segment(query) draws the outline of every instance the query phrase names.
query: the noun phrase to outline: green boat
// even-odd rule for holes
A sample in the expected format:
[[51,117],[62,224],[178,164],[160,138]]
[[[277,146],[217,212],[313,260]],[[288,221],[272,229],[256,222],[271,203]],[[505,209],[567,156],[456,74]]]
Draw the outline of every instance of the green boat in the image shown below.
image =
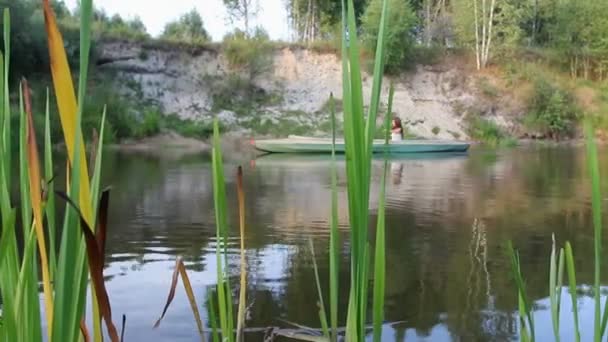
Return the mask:
[[[413,153],[434,153],[457,152],[465,152],[469,149],[470,144],[466,142],[443,140],[414,140],[390,141],[387,146],[383,140],[378,139],[373,141],[373,153],[382,153],[387,152],[390,154]],[[252,143],[257,150],[270,153],[331,153],[332,149],[332,139],[328,138],[321,138],[290,136],[289,138],[281,139],[269,139],[255,140]],[[343,139],[337,139],[335,148],[337,153],[345,153],[345,144]]]

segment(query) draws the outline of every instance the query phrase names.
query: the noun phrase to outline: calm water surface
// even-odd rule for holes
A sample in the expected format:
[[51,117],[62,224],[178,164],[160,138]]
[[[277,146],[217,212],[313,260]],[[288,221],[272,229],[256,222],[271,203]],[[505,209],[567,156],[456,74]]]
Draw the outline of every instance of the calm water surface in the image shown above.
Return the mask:
[[[503,244],[510,238],[521,254],[522,268],[530,296],[534,300],[538,341],[552,337],[547,295],[548,263],[553,232],[559,244],[569,239],[574,246],[579,284],[591,284],[593,277],[592,230],[590,224],[590,188],[584,158],[584,149],[575,147],[526,147],[499,152],[474,149],[466,156],[424,157],[391,160],[387,196],[387,261],[385,341],[495,341],[514,340],[519,329],[515,314],[517,298]],[[173,153],[161,156],[109,153],[105,156],[104,185],[112,187],[106,278],[115,317],[127,314],[126,341],[198,341],[196,325],[181,285],[163,323],[156,330],[151,327],[160,314],[167,296],[176,257],[184,258],[200,306],[206,305],[206,294],[216,282],[215,233],[210,161],[208,156],[177,156]],[[274,155],[255,159],[227,160],[225,166],[232,230],[230,273],[238,284],[238,237],[235,174],[237,165],[244,165],[247,214],[248,304],[247,326],[258,328],[277,327],[290,328],[290,322],[318,328],[317,299],[309,240],[313,241],[324,287],[328,284],[328,259],[330,200],[330,162],[329,158]],[[341,307],[346,308],[349,278],[345,163],[339,162],[340,225],[343,241],[340,278]],[[580,292],[588,294],[580,301],[583,330],[591,331],[593,305],[590,292],[583,287]],[[376,219],[381,162],[375,163],[370,209],[372,221]],[[564,339],[572,337],[569,295],[563,291]],[[248,334],[247,341],[263,341],[263,334]],[[601,165],[608,171],[608,159],[601,150]]]

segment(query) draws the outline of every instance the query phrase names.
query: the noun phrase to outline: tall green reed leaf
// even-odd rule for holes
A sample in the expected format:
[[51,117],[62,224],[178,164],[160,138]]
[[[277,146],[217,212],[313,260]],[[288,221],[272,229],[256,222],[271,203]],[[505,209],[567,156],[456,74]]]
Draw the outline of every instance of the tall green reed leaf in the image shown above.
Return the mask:
[[57,249],[56,238],[56,218],[55,213],[56,211],[54,194],[55,192],[54,180],[55,176],[53,168],[53,161],[51,135],[50,118],[50,98],[49,91],[47,88],[46,95],[45,115],[44,156],[45,174],[46,188],[44,192],[44,196],[46,201],[45,208],[47,223],[49,246],[49,262],[51,279],[54,280],[56,272],[57,264],[56,247]]
[[318,312],[321,325],[324,336],[328,339],[330,338],[329,327],[327,320],[327,316],[321,286],[316,258],[313,241],[309,237],[309,247],[311,252],[316,286],[317,291],[319,300],[317,304],[319,309]]
[[217,283],[218,302],[219,312],[219,325],[223,336],[223,340],[234,342],[235,336],[233,332],[232,300],[228,276],[224,273],[227,266],[227,246],[228,242],[227,209],[224,174],[218,122],[217,118],[214,122],[213,144],[212,153],[212,166],[216,228],[216,233]]
[[103,151],[105,131],[106,116],[107,112],[107,108],[105,105],[102,114],[102,118],[100,124],[100,129],[98,137],[98,141],[97,146],[93,147],[95,152],[92,160],[94,160],[93,168],[93,174],[91,182],[91,200],[94,206],[93,210],[97,211],[98,208],[96,206],[97,201],[95,199],[99,197],[100,187],[101,173],[101,169],[103,157]]
[[331,332],[330,341],[337,342],[338,338],[338,300],[339,278],[340,238],[338,228],[338,209],[337,186],[337,179],[336,156],[335,149],[336,129],[335,101],[332,93],[330,99],[330,105],[332,137],[332,156],[331,171],[331,206],[330,229],[330,263],[329,267],[330,271],[330,318]]
[[565,247],[565,252],[566,266],[569,283],[569,290],[571,297],[572,311],[574,323],[575,331],[575,341],[580,342],[580,334],[578,314],[577,295],[577,291],[576,272],[575,268],[573,255],[571,246],[569,242],[566,242]]
[[[385,32],[387,28],[388,19],[389,1],[383,1],[381,20],[379,26],[377,45],[375,55],[374,74],[371,100],[366,125],[366,137],[368,149],[367,153],[368,153],[370,159],[372,152],[371,147],[374,139],[376,119],[378,114],[379,102],[382,85],[384,71],[385,57]],[[390,110],[387,116],[391,115]]]
[[32,215],[31,203],[27,200],[29,197],[29,182],[28,171],[27,148],[27,119],[24,106],[23,91],[21,87],[19,87],[19,102],[20,116],[19,125],[20,123],[19,132],[19,150],[20,192],[20,198],[24,200],[20,203],[21,205],[22,225],[24,236],[28,235],[28,231],[31,226]]
[[509,241],[507,245],[507,251],[511,261],[512,272],[516,285],[518,293],[518,307],[521,329],[520,333],[522,341],[535,341],[535,330],[533,317],[531,312],[532,308],[530,303],[527,297],[527,293],[520,266],[520,261],[518,253],[514,250],[511,242]]
[[563,269],[564,265],[563,260],[563,248],[559,250],[559,258],[556,253],[555,237],[553,234],[552,252],[551,250],[550,265],[549,288],[550,294],[551,314],[555,341],[560,342],[560,310],[561,288],[563,273]]
[[[386,181],[386,175],[388,163],[388,156],[386,151],[383,165],[380,192],[379,199],[376,235],[374,275],[373,302],[373,341],[380,342],[382,337],[382,325],[384,318],[384,303],[386,271],[385,248],[385,203]],[[389,142],[391,116],[394,93],[394,88],[392,84],[389,93],[388,109],[385,115],[385,146],[388,146]]]
[[[372,146],[373,140],[369,131],[375,131],[375,122],[381,87],[381,79],[383,75],[383,57],[384,36],[380,34],[376,54],[376,72],[374,76],[374,85],[371,101],[372,105],[366,123],[364,115],[364,108],[360,62],[355,13],[353,1],[349,0],[345,3],[343,0],[343,51],[342,56],[344,119],[344,132],[346,148],[346,169],[348,185],[348,195],[351,241],[351,285],[347,318],[347,329],[346,338],[350,341],[362,341],[365,337],[365,325],[367,321],[368,281],[370,250],[368,235],[369,204]],[[381,22],[384,23],[388,8],[385,2]],[[381,27],[381,33],[386,34]]]
[[[3,28],[4,44],[3,81],[3,89],[4,89],[2,102],[3,106],[4,118],[4,154],[5,166],[9,167],[12,163],[11,132],[11,123],[10,102],[9,85],[11,38],[11,17],[9,8],[5,8],[3,12],[4,20],[3,19],[4,24]],[[10,184],[10,176],[11,170],[9,168],[5,170],[5,175],[7,184]]]
[[208,291],[207,294],[209,305],[209,319],[212,331],[212,341],[215,342],[220,342],[220,334],[218,329],[218,325],[215,310],[216,306],[215,304],[214,297],[211,291]]
[[594,341],[600,342],[604,332],[602,329],[601,324],[600,281],[602,246],[602,226],[601,199],[600,179],[599,166],[597,156],[597,148],[595,142],[595,136],[592,124],[588,121],[584,123],[586,136],[587,158],[592,185],[592,209],[594,233],[594,301],[595,305],[594,316]]

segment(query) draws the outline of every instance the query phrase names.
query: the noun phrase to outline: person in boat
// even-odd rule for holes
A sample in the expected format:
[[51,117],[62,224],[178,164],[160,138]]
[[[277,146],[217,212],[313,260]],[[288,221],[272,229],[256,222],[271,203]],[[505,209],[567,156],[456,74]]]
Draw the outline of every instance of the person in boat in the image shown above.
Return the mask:
[[391,134],[391,140],[394,141],[399,141],[403,140],[403,129],[401,119],[398,117],[394,117],[392,121]]

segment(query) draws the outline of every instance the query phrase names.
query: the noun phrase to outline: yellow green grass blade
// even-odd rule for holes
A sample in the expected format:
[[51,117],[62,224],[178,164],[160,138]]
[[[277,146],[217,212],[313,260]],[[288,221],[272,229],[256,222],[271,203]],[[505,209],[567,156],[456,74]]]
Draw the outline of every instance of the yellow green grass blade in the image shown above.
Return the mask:
[[[51,65],[51,71],[63,133],[70,161],[74,164],[74,160],[76,144],[78,141],[79,151],[80,155],[85,155],[83,139],[82,134],[75,133],[81,131],[76,129],[78,113],[78,107],[74,87],[62,37],[57,25],[55,17],[49,0],[43,0],[45,20]],[[84,160],[80,163],[79,176],[82,181],[79,188],[80,208],[89,226],[91,226],[93,215],[91,205],[89,201],[90,195],[90,187],[88,182],[89,176],[86,161]],[[90,20],[90,1],[81,1],[81,21]],[[80,79],[87,76],[80,74]],[[81,68],[86,68],[81,62]]]
[[565,247],[565,251],[566,267],[568,276],[569,284],[569,289],[571,297],[572,305],[572,311],[574,323],[575,331],[575,341],[580,342],[580,334],[578,314],[577,295],[576,270],[575,271],[574,260],[571,246],[569,242],[566,242]]
[[174,298],[178,280],[181,275],[182,282],[188,298],[202,341],[204,342],[204,336],[203,325],[194,294],[191,283],[187,274],[185,266],[181,258],[177,258],[169,293],[167,300],[162,313],[158,320],[154,323],[154,328],[157,328],[160,324]]
[[22,84],[22,89],[24,96],[25,106],[25,110],[27,117],[27,134],[26,141],[29,179],[30,201],[34,216],[34,223],[36,235],[36,239],[41,259],[40,266],[42,270],[42,280],[45,308],[45,312],[49,329],[49,338],[52,332],[53,312],[53,294],[49,269],[48,253],[47,252],[43,222],[43,212],[40,162],[37,145],[32,110],[30,93],[27,81],[23,79]]

